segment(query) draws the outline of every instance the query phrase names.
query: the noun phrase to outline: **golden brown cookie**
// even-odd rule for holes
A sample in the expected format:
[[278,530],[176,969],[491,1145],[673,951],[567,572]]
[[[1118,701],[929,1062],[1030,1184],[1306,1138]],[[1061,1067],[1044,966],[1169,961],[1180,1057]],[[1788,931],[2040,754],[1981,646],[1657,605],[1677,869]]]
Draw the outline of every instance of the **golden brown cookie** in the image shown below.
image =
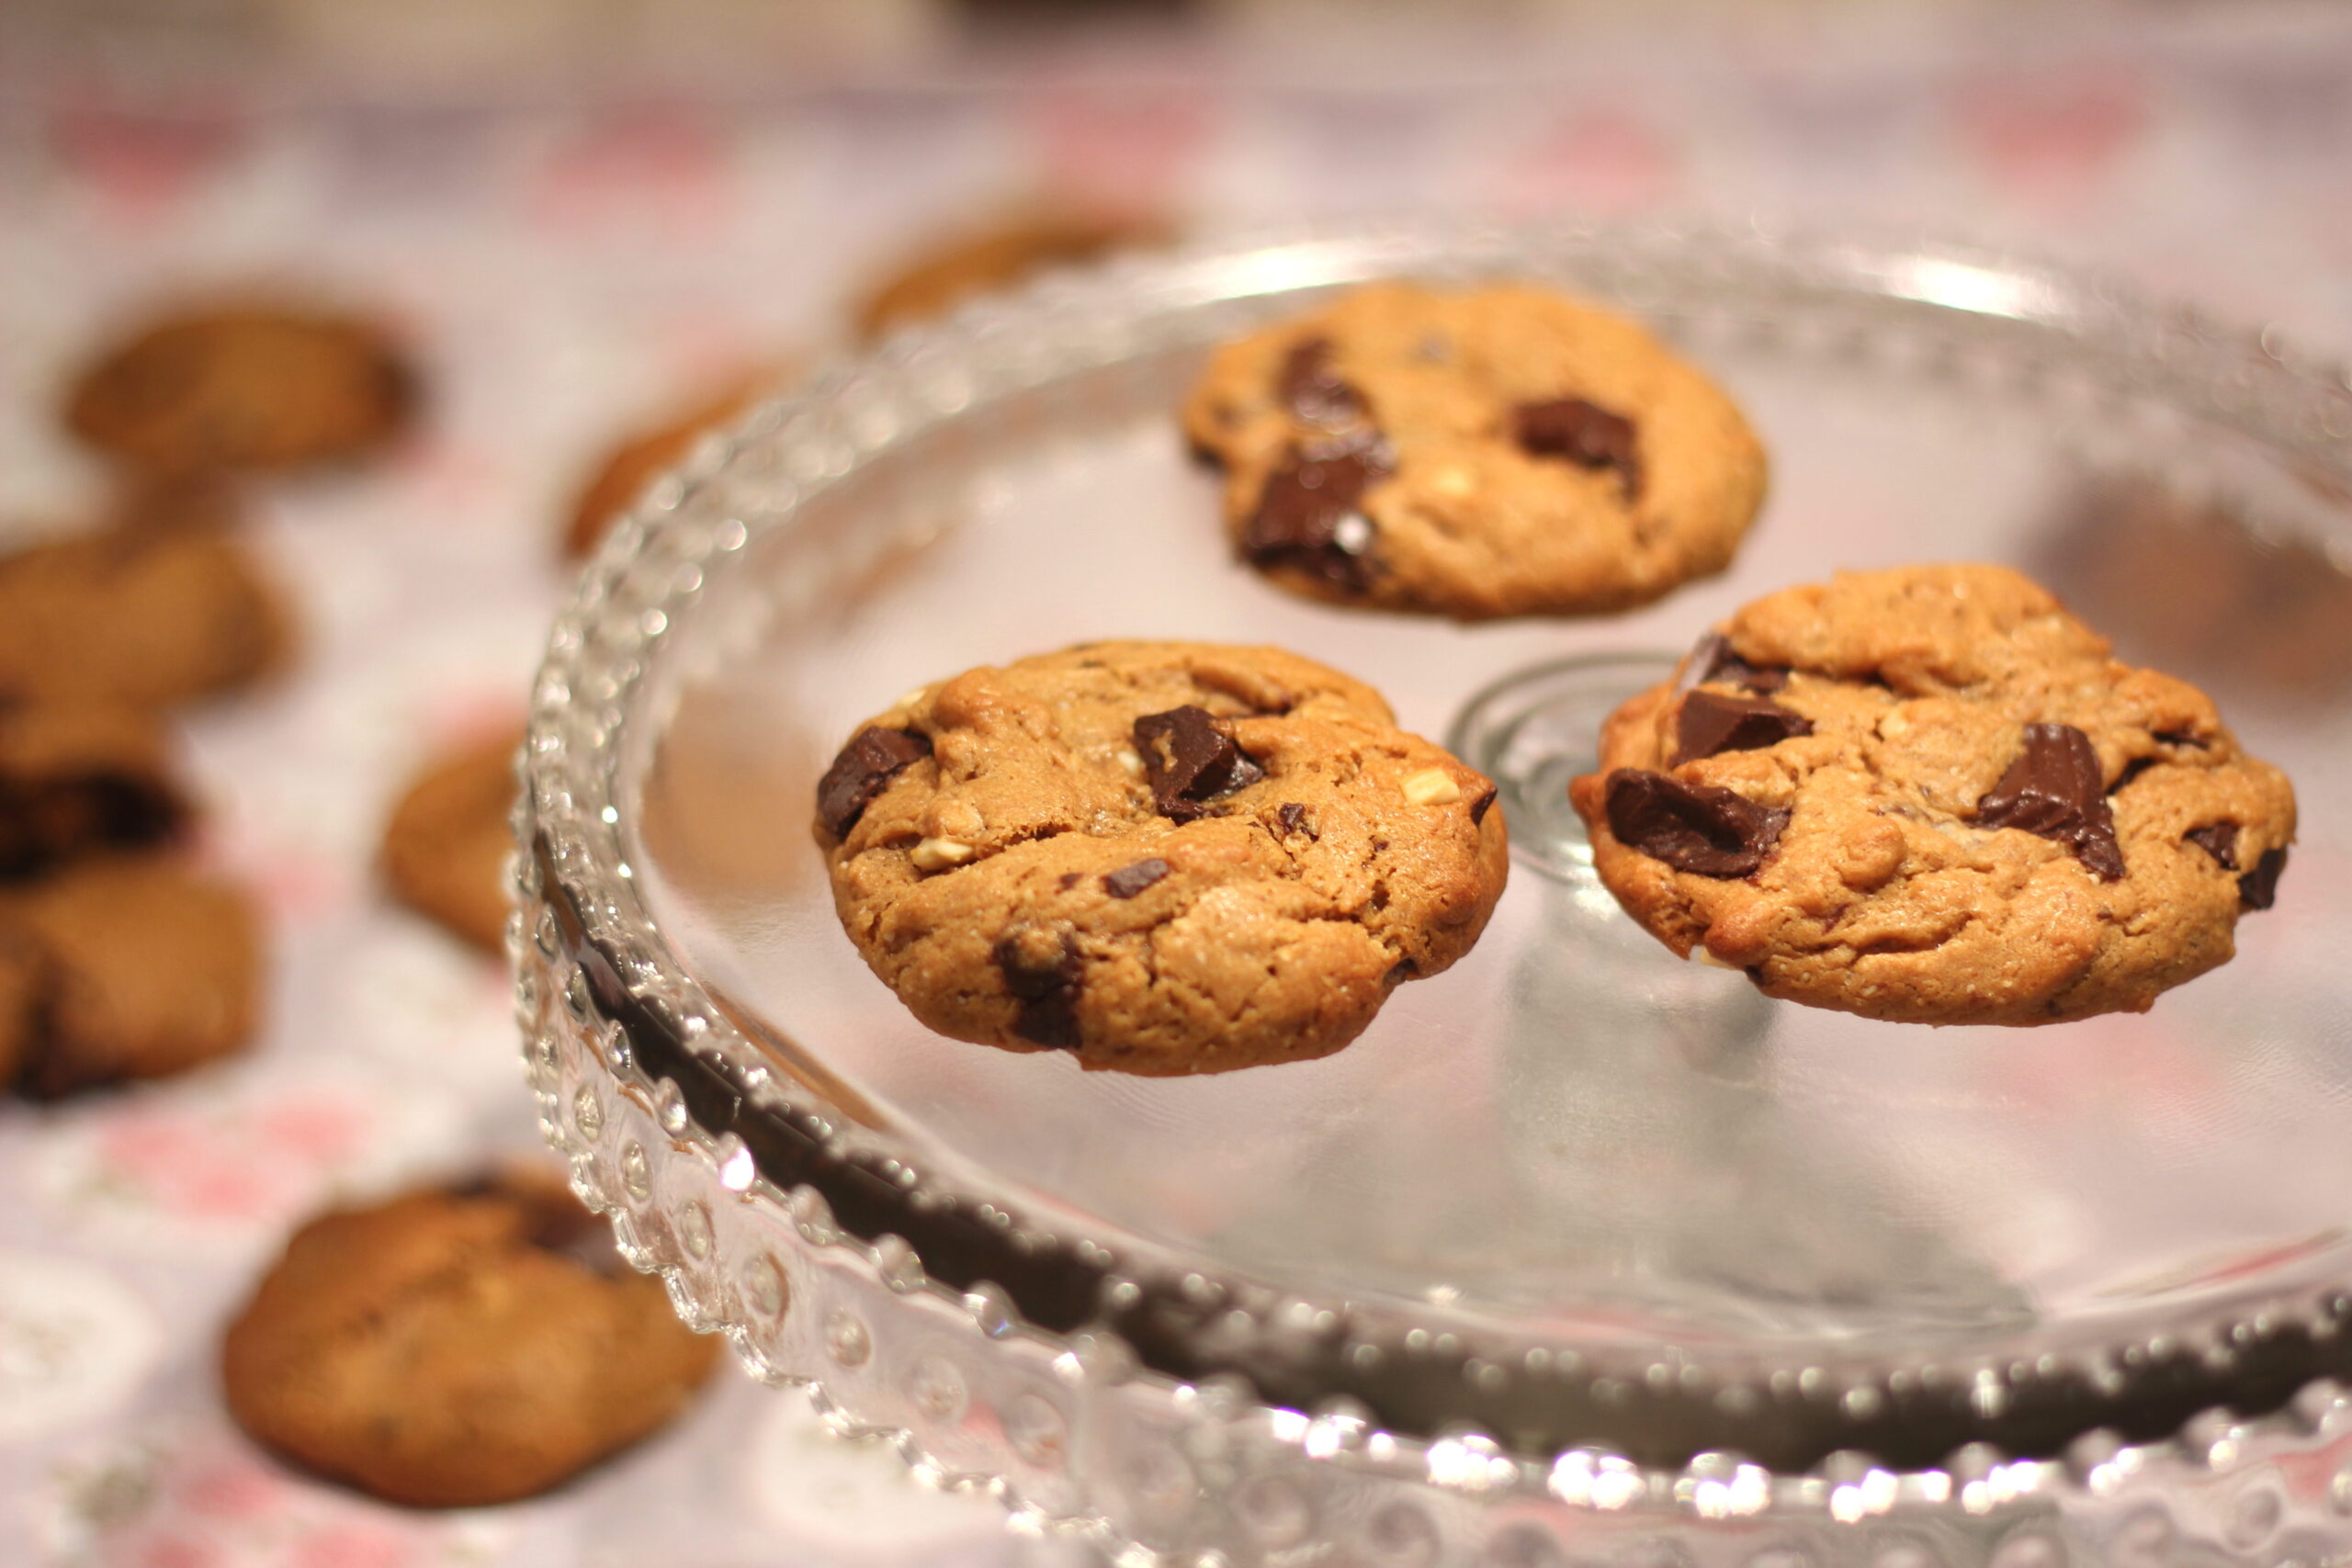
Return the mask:
[[462,939],[494,954],[503,953],[510,898],[503,867],[514,842],[509,817],[516,795],[514,759],[523,740],[520,727],[433,759],[407,787],[387,823],[379,854],[381,874],[396,897]]
[[14,1085],[37,1042],[46,973],[38,949],[27,934],[0,923],[0,1089]]
[[711,1371],[718,1342],[691,1333],[673,1316],[659,1280],[628,1272],[611,1250],[606,1226],[560,1188],[511,1176],[467,1188],[418,1190],[374,1205],[326,1213],[298,1230],[225,1336],[220,1366],[228,1409],[249,1436],[306,1467],[391,1502],[425,1506],[482,1506],[537,1495],[657,1430],[676,1415]]
[[1590,829],[1597,872],[1634,919],[1683,955],[1696,949],[1749,974],[1768,995],[1891,1021],[2027,1025],[2149,1007],[2158,994],[2230,959],[2240,911],[2268,908],[2296,827],[2293,791],[2279,771],[2244,753],[2205,694],[2176,678],[2126,665],[2044,590],[2006,567],[1943,565],[1852,574],[1767,596],[1736,613],[1687,658],[1675,681],[1632,699],[1604,727],[1600,773],[1575,781],[1571,797]]
[[0,708],[0,882],[32,875],[100,850],[150,847],[176,834],[189,816],[189,804],[172,773],[169,738],[156,719],[142,710],[94,703],[67,703]]
[[868,964],[925,1024],[953,1037],[1019,1050],[1067,1050],[1084,1066],[1159,1076],[1208,1072],[1323,1055],[1359,1034],[1399,982],[1437,974],[1470,950],[1500,894],[1508,867],[1505,830],[1491,783],[1434,745],[1395,728],[1387,705],[1362,682],[1277,649],[1114,641],[970,671],[906,697],[857,730],[820,784],[817,826],[844,928]]
[[193,310],[152,322],[105,351],[75,378],[68,396],[64,419],[74,434],[102,452],[140,467],[173,472],[220,469],[279,469],[358,457],[388,444],[409,425],[418,403],[418,379],[389,334],[375,323],[344,314],[256,305]]
[[1635,324],[1537,288],[1496,285],[1459,292],[1394,282],[1359,288],[1325,308],[1217,349],[1182,413],[1193,446],[1225,470],[1227,531],[1239,557],[1284,588],[1320,600],[1465,619],[1610,612],[1645,604],[1727,566],[1764,497],[1768,469],[1761,447],[1735,405],[1705,378]]
[[0,700],[106,701],[156,707],[224,691],[264,676],[284,660],[292,639],[279,598],[236,540],[215,529],[116,528],[44,542],[0,558]]
[[906,263],[855,307],[854,318],[860,336],[872,341],[910,323],[943,315],[974,296],[1007,288],[1045,269],[1092,261],[1118,251],[1165,244],[1173,231],[1164,220],[1136,214],[1051,210],[1018,217],[949,239]]
[[662,472],[684,461],[703,436],[731,423],[788,378],[780,370],[732,380],[685,403],[654,423],[627,435],[608,455],[582,486],[571,512],[563,540],[563,554],[575,558],[588,555],[611,525]]
[[263,979],[259,919],[243,892],[159,854],[89,860],[0,898],[0,928],[28,958],[37,999],[17,1083],[27,1092],[45,1098],[110,1083],[173,1076],[232,1054],[247,1043],[257,1027]]

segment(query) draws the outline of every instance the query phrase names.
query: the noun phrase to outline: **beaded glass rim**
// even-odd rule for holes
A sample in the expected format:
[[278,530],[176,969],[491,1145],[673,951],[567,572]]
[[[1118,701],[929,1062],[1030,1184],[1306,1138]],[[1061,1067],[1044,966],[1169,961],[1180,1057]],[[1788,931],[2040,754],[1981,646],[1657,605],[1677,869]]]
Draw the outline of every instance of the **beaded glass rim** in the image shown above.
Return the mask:
[[[1396,227],[1245,235],[1059,276],[897,337],[707,440],[615,526],[557,620],[537,680],[523,767],[526,878],[571,912],[607,990],[718,1070],[744,1103],[822,1147],[830,1160],[880,1175],[910,1213],[956,1207],[986,1216],[1012,1252],[1069,1256],[1101,1272],[1105,1299],[1167,1290],[1231,1330],[1238,1320],[1266,1339],[1394,1346],[1414,1336],[1452,1341],[1470,1375],[1512,1376],[1535,1352],[1590,1375],[1722,1388],[1786,1377],[1824,1383],[1857,1418],[1923,1375],[1992,1410],[2055,1380],[2112,1393],[2151,1359],[2190,1355],[2223,1379],[2243,1352],[2290,1332],[2330,1343],[2352,1314],[2352,1242],[2322,1255],[2299,1281],[2215,1304],[2194,1320],[2103,1323],[2076,1337],[2015,1338],[1936,1357],[1821,1352],[1742,1365],[1660,1346],[1542,1344],[1445,1309],[1306,1299],[1136,1237],[1028,1215],[1019,1196],[935,1173],[908,1143],[854,1121],[776,1070],[669,950],[632,881],[616,781],[620,740],[650,661],[717,571],[756,535],[787,525],[801,502],[973,405],[1202,335],[1197,323],[1172,337],[1156,324],[1186,310],[1400,274],[1441,280],[1510,273],[1566,277],[1638,313],[1663,278],[1675,299],[1712,291],[1727,299],[1765,286],[1915,311],[1992,342],[2027,375],[2121,381],[2291,454],[2322,483],[2352,493],[2352,383],[2344,368],[2296,355],[2276,333],[2222,328],[2192,310],[2152,308],[2118,286],[1958,245],[1790,238],[1760,228]],[[2188,1439],[2132,1447],[2093,1433],[2080,1441],[2097,1461],[1977,1461],[2022,1496],[2058,1476],[2199,1461]],[[672,1087],[663,1126],[787,1208],[821,1197],[776,1188],[757,1172],[741,1138],[698,1126]],[[2336,1429],[2344,1401],[2323,1381],[2249,1429],[2215,1416],[2230,1432]],[[920,1258],[893,1235],[869,1244],[834,1233],[879,1269],[922,1274]],[[1774,1501],[1814,1507],[1843,1459],[1818,1474],[1773,1478]],[[1902,1495],[1928,1502],[1954,1495],[1950,1467],[1897,1479]],[[753,483],[741,455],[756,449],[768,460]],[[1648,1495],[1679,1496],[1679,1481],[1656,1478]]]

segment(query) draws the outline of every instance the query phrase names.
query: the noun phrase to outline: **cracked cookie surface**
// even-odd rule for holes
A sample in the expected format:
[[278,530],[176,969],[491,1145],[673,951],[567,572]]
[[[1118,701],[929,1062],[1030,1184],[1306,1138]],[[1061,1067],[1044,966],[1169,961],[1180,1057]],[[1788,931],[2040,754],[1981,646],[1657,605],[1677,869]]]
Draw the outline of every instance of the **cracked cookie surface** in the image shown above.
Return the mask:
[[1506,832],[1490,782],[1433,744],[1396,728],[1386,703],[1364,684],[1282,649],[1113,641],[971,671],[910,694],[857,729],[820,786],[818,832],[843,926],[867,963],[926,1025],[952,1037],[1019,1050],[1066,1049],[1086,1066],[1166,1077],[1308,1058],[1337,1050],[1363,1030],[1398,982],[1443,970],[1473,945],[1501,892],[1507,867]]
[[1590,829],[1597,872],[1629,914],[1682,955],[1695,949],[1749,974],[1765,994],[1887,1021],[2031,1025],[2151,1006],[2157,995],[2229,960],[2241,911],[2268,908],[2296,827],[2293,790],[2280,771],[2245,753],[2205,694],[2179,679],[2127,665],[2043,589],[2005,567],[1960,565],[1846,574],[1755,601],[1701,641],[1671,682],[1631,699],[1603,727],[1600,772],[1575,781],[1570,795]]
[[1764,497],[1768,467],[1758,441],[1729,399],[1638,325],[1533,287],[1496,286],[1450,292],[1403,283],[1361,288],[1326,308],[1219,347],[1182,412],[1193,446],[1224,469],[1227,531],[1241,558],[1283,587],[1318,599],[1467,619],[1608,612],[1642,604],[1726,566]]

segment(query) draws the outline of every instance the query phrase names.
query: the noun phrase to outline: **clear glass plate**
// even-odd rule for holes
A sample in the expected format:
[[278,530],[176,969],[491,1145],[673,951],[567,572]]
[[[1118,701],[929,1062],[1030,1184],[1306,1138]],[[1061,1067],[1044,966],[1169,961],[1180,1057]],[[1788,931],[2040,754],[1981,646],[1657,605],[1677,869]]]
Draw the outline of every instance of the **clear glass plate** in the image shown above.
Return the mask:
[[[1842,1446],[1923,1462],[1977,1435],[2046,1452],[2100,1421],[2156,1431],[2227,1387],[2272,1404],[2324,1365],[2352,1268],[2352,889],[2344,796],[2352,785],[2352,402],[2338,378],[2064,276],[1943,249],[1796,243],[1768,235],[1367,233],[1216,247],[1068,279],[897,344],[710,448],[609,545],[549,665],[566,682],[626,599],[633,652],[604,678],[594,734],[535,741],[540,828],[586,825],[582,857],[548,863],[612,935],[620,976],[703,1014],[737,1087],[781,1127],[806,1114],[902,1190],[978,1213],[1118,1284],[1071,1321],[1144,1297],[1165,1309],[1134,1326],[1147,1359],[1186,1372],[1229,1366],[1295,1398],[1340,1389],[1422,1432],[1473,1418],[1525,1451],[1593,1441],[1670,1461],[1724,1446],[1798,1467]],[[2134,1015],[2024,1031],[1887,1025],[1765,1000],[1738,976],[1676,961],[1591,882],[1564,784],[1589,761],[1598,719],[1740,602],[1842,569],[1952,558],[2007,561],[2041,577],[2138,660],[2204,684],[2245,744],[2294,778],[2303,822],[2275,908],[2243,921],[2237,959]],[[1184,1080],[1138,1079],[932,1035],[868,973],[839,928],[808,826],[815,780],[856,722],[907,689],[963,669],[1108,636],[1277,643],[1373,682],[1411,727],[1504,778],[1516,863],[1496,919],[1474,953],[1443,976],[1401,987],[1364,1037],[1326,1060]],[[1773,494],[1731,572],[1629,616],[1475,626],[1327,608],[1284,595],[1234,562],[1171,412],[1209,344],[1356,278],[1544,277],[1638,314],[1724,382],[1758,426],[1773,458]]]

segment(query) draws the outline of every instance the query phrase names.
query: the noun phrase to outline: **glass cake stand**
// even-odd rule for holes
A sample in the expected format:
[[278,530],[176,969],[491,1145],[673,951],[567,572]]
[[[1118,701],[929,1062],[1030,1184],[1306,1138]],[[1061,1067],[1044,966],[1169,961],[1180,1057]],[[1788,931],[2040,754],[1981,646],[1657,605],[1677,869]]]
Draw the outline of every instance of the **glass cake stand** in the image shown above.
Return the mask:
[[[1436,1563],[2057,1568],[2068,1562],[2344,1562],[2352,1551],[2352,1405],[2342,1393],[2352,1314],[2352,399],[2339,373],[2098,284],[1996,257],[1917,244],[1805,242],[1765,232],[1448,228],[1258,236],[1063,276],[891,344],[709,443],[618,526],[557,625],[536,692],[519,831],[518,1012],[547,1134],[628,1253],[765,1381],[807,1388],[841,1431],[880,1435],[929,1480],[995,1492],[1023,1524],[1086,1532],[1128,1564]],[[2205,685],[2247,744],[2296,779],[2305,819],[2275,908],[2245,920],[2236,961],[2133,1015],[2026,1032],[1887,1025],[1766,1001],[1738,976],[1674,960],[1596,886],[1565,791],[1605,713],[1738,602],[1842,568],[1951,558],[2013,561],[2050,581],[2132,658]],[[1358,674],[1505,784],[1514,878],[1481,945],[1448,974],[1400,987],[1368,1033],[1329,1059],[1192,1080],[1139,1080],[931,1036],[869,975],[837,926],[808,825],[814,781],[853,724],[910,687],[968,666],[1119,635],[1278,643]],[[1617,619],[1471,626],[1328,608],[1286,596],[1234,564],[1170,412],[1208,344],[1351,282],[1382,276],[1549,279],[1644,317],[1729,385],[1774,453],[1776,492],[1731,574]]]

